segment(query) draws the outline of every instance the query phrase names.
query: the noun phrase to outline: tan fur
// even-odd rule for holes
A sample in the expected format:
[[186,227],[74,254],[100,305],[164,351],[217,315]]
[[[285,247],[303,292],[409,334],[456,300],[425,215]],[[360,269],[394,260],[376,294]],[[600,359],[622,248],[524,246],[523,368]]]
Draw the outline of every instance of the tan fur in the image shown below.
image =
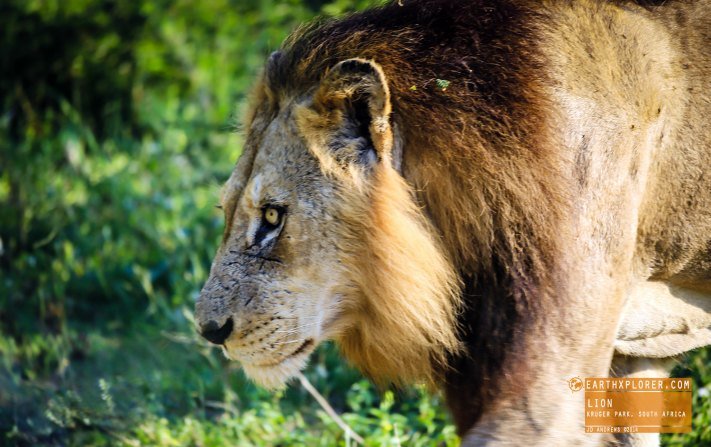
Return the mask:
[[354,195],[344,191],[343,203],[349,204],[343,218],[353,221],[350,234],[343,234],[343,260],[358,291],[351,304],[355,324],[337,338],[345,356],[370,376],[382,382],[410,383],[423,380],[434,383],[432,364],[439,368],[447,364],[447,355],[460,350],[455,316],[460,305],[459,284],[453,267],[442,251],[431,227],[413,201],[410,189],[396,172],[388,165],[380,165],[376,173],[370,193],[366,196]]

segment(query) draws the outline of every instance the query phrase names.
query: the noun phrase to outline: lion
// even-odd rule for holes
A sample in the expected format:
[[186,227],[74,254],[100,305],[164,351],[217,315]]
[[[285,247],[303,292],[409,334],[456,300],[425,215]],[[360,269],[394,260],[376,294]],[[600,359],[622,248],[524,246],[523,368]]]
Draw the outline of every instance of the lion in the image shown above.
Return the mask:
[[[403,0],[335,20],[298,28],[268,60],[253,92],[242,153],[221,195],[226,230],[196,307],[196,322],[204,338],[221,346],[227,357],[239,361],[249,377],[267,388],[279,388],[306,366],[309,355],[323,340],[335,340],[346,359],[379,384],[425,383],[443,392],[464,446],[598,446],[615,441],[605,434],[584,434],[583,393],[571,393],[566,382],[572,377],[667,375],[669,358],[711,343],[711,132],[706,128],[711,111],[711,1],[653,1]],[[659,435],[636,435],[617,440],[632,445],[656,445]]]

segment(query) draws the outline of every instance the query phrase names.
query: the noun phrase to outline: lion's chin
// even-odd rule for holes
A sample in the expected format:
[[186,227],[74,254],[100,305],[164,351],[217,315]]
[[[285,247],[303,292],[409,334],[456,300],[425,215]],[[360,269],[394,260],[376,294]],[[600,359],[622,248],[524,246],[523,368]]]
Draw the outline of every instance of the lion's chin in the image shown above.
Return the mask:
[[[277,390],[285,388],[289,380],[295,376],[307,366],[308,359],[315,346],[312,340],[308,340],[298,351],[282,360],[277,362],[268,362],[254,363],[241,361],[241,365],[247,376],[258,385],[270,390]],[[241,359],[232,357],[227,349],[225,353],[228,358],[235,360]]]

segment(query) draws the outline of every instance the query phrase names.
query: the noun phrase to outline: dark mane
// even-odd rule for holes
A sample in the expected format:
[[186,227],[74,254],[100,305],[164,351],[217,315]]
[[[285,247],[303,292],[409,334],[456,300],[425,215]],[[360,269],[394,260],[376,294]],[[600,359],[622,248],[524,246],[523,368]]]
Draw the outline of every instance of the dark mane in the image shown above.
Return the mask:
[[[460,273],[467,308],[460,317],[461,335],[469,354],[452,358],[450,370],[442,371],[442,382],[459,428],[472,426],[491,392],[495,392],[502,376],[516,382],[528,373],[520,343],[523,326],[537,322],[554,306],[560,271],[555,271],[553,260],[561,257],[560,221],[568,214],[565,175],[550,131],[548,108],[542,85],[545,81],[535,24],[541,22],[526,1],[507,0],[501,1],[404,0],[335,21],[319,22],[296,31],[283,45],[282,55],[268,71],[268,85],[286,95],[303,93],[315,87],[330,67],[340,61],[355,57],[370,59],[381,65],[390,85],[394,112],[392,118],[404,141],[403,174],[440,234]],[[516,370],[501,371],[505,365],[519,365]]]

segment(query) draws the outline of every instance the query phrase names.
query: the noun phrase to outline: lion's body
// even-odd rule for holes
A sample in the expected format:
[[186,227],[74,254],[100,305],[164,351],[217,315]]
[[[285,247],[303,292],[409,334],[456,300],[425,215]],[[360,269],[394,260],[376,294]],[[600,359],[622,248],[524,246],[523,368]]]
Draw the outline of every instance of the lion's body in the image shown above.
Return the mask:
[[[641,357],[668,357],[711,342],[711,132],[707,128],[711,110],[711,1],[672,1],[658,5],[592,0],[568,2],[406,0],[337,21],[299,30],[269,62],[250,114],[246,149],[225,191],[228,229],[197,310],[200,322],[233,320],[243,330],[224,344],[262,384],[276,385],[306,361],[300,356],[325,337],[338,340],[346,357],[374,378],[386,381],[432,380],[443,388],[465,444],[508,445],[599,445],[605,439],[583,434],[581,396],[564,392],[566,378],[609,375],[613,354]],[[265,194],[287,207],[285,224],[265,243],[251,223],[265,207]],[[300,334],[297,353],[283,354],[281,332]],[[264,268],[265,253],[276,253],[279,262]],[[253,366],[262,356],[278,367]],[[641,310],[649,301],[654,311]]]

